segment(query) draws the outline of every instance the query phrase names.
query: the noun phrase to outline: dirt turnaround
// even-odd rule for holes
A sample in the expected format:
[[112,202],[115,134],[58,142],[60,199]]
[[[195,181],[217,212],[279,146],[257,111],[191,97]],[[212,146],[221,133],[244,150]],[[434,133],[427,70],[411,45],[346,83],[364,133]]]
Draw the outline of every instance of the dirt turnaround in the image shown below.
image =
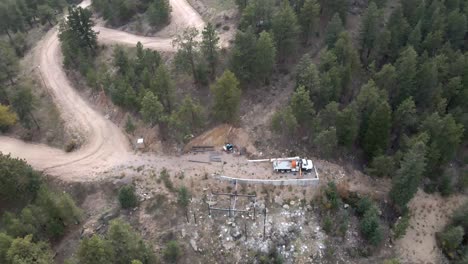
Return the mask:
[[[62,66],[62,58],[58,36],[58,27],[56,26],[40,41],[34,51],[34,62],[37,66],[51,96],[58,107],[69,131],[75,136],[77,141],[85,141],[79,149],[70,153],[42,144],[27,143],[10,137],[0,136],[0,151],[25,160],[38,170],[43,170],[49,174],[67,181],[93,181],[98,174],[137,158],[132,152],[128,140],[118,127],[93,108],[87,101],[82,98],[72,86],[66,75]],[[148,48],[169,51],[174,51],[171,38],[149,37],[138,36],[102,27],[96,27],[95,30],[99,32],[98,38],[101,43],[116,43],[134,46],[139,41]],[[195,27],[199,29],[203,28],[204,22],[198,13],[184,0],[170,0],[173,11],[171,24],[175,23],[177,27]],[[90,6],[91,0],[86,0],[79,5],[85,7]]]

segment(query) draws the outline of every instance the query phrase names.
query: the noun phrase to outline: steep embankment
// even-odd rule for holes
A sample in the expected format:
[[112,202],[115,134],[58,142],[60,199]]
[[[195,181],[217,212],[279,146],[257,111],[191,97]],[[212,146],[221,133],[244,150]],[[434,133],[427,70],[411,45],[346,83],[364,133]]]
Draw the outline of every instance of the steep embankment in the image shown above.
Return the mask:
[[[74,134],[83,138],[85,142],[81,148],[71,153],[42,144],[32,144],[8,137],[0,136],[0,152],[9,153],[13,156],[25,159],[37,169],[44,170],[48,173],[66,180],[81,181],[93,180],[96,174],[100,173],[133,158],[129,142],[117,126],[108,120],[79,95],[69,82],[62,66],[62,59],[58,37],[58,30],[55,26],[38,44],[35,50],[35,63],[39,64],[39,69],[49,92],[57,105],[68,129]],[[96,27],[95,30],[99,32],[99,41],[107,44],[116,43],[134,46],[139,41],[149,48],[167,51],[174,50],[170,38],[144,37],[102,27]],[[191,26],[201,29],[205,24],[197,12],[184,0],[170,0],[173,9],[172,22],[184,27]],[[85,7],[90,6],[90,0],[86,0],[80,6]]]

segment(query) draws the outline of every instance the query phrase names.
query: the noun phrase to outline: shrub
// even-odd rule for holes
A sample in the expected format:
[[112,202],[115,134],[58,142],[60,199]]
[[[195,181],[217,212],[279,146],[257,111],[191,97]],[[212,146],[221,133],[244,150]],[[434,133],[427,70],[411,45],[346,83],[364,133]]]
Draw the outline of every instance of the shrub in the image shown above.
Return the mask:
[[77,145],[76,141],[72,140],[68,142],[65,147],[65,151],[67,152],[71,152],[76,149]]
[[338,194],[336,184],[333,182],[329,182],[326,189],[325,190],[325,194],[328,201],[328,206],[332,209],[337,209],[339,206],[340,202],[340,198]]
[[391,176],[391,174],[395,172],[395,163],[393,157],[389,156],[381,155],[373,158],[369,168],[365,169],[367,173],[373,176],[380,177],[386,177]]
[[328,234],[330,234],[332,230],[333,225],[332,220],[330,217],[330,216],[327,215],[324,219],[323,222],[322,227],[324,231]]
[[372,201],[369,197],[365,196],[359,200],[356,206],[356,212],[359,216],[363,216],[366,212],[374,206]]
[[406,233],[406,230],[409,225],[409,222],[410,218],[409,214],[406,214],[402,216],[395,225],[394,228],[394,235],[396,239],[403,237]]
[[127,119],[125,126],[125,131],[130,134],[134,134],[132,133],[134,132],[136,128],[130,116],[128,116]]
[[383,237],[381,227],[379,221],[378,216],[375,210],[368,210],[364,215],[362,221],[361,219],[360,228],[362,234],[371,244],[375,246],[379,244],[381,241]]
[[459,226],[450,226],[444,231],[438,234],[437,238],[440,245],[445,254],[451,258],[455,258],[456,254],[456,250],[458,249],[462,242],[463,241],[464,231],[463,227]]
[[258,252],[257,255],[258,263],[263,264],[281,264],[284,262],[283,259],[282,255],[279,253],[276,247],[277,246],[273,246],[270,251],[266,254],[261,252]]
[[34,198],[39,190],[41,183],[40,174],[33,170],[27,163],[20,159],[10,157],[10,155],[5,155],[0,152],[0,201],[13,202],[24,201],[26,202]]
[[439,183],[439,190],[442,196],[448,196],[452,194],[454,190],[453,189],[451,180],[450,176],[446,175],[443,175]]
[[186,187],[184,186],[182,186],[178,191],[178,203],[181,207],[185,208],[189,205],[191,197],[190,193]]
[[163,258],[167,261],[171,263],[176,263],[179,258],[180,258],[181,254],[181,250],[177,242],[178,241],[171,240],[173,241],[169,241],[166,245],[166,247],[163,251]]
[[126,185],[128,186],[123,186],[119,191],[119,201],[121,205],[122,208],[131,208],[137,206],[138,202],[138,200],[135,192],[135,188],[131,185]]
[[345,236],[348,229],[349,221],[349,216],[347,211],[344,211],[344,212],[341,216],[339,220],[340,224],[339,222],[338,230],[338,234],[343,237]]
[[458,225],[462,226],[465,230],[468,230],[468,202],[456,210],[452,219],[453,225]]
[[163,182],[165,186],[168,190],[172,191],[174,188],[172,181],[171,181],[169,173],[166,168],[163,168],[160,174],[160,178]]

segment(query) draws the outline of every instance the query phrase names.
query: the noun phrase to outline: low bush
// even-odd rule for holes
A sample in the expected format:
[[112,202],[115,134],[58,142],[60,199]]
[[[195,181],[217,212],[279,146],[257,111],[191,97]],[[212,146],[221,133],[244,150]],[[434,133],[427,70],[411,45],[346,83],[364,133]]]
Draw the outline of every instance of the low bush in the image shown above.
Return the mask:
[[459,226],[449,226],[447,229],[442,232],[438,234],[437,235],[438,242],[440,246],[444,252],[448,257],[452,259],[456,258],[457,254],[457,250],[461,245],[463,241],[464,234],[464,230],[463,227]]
[[137,196],[136,195],[134,186],[130,185],[126,185],[128,186],[123,186],[119,191],[118,199],[122,208],[132,208],[137,206],[138,202]]
[[179,259],[181,255],[181,251],[180,247],[177,242],[177,241],[172,240],[167,243],[165,248],[163,251],[163,258],[170,263],[176,263],[178,259]]
[[398,220],[394,227],[394,235],[395,239],[398,239],[402,237],[406,234],[407,227],[409,226],[410,215],[409,214],[405,214]]
[[173,191],[174,189],[173,183],[172,182],[170,178],[170,175],[166,168],[163,168],[160,174],[160,178],[163,182],[165,186],[168,190]]

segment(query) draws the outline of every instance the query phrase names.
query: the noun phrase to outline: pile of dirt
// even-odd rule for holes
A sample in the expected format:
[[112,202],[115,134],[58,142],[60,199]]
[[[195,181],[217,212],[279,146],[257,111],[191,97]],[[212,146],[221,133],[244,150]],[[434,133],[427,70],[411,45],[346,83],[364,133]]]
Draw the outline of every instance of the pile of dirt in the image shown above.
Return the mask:
[[235,145],[239,149],[245,148],[247,155],[256,155],[258,154],[257,150],[251,141],[251,138],[247,132],[242,128],[236,128],[231,125],[227,124],[222,124],[212,129],[207,131],[199,136],[191,140],[184,148],[184,152],[189,152],[193,146],[212,146],[216,149],[221,149],[226,143],[230,143]]

